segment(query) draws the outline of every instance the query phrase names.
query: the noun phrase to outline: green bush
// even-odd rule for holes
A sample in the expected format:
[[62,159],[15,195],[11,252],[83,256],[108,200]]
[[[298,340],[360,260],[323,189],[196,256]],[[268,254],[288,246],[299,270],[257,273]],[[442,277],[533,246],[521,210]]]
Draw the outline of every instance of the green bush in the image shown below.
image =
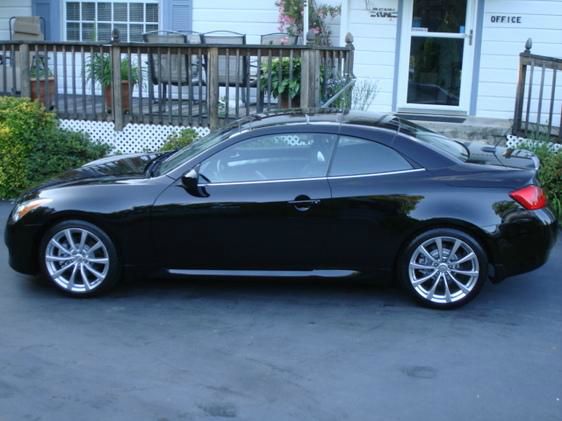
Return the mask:
[[174,151],[182,148],[190,144],[199,137],[198,133],[193,129],[189,128],[181,130],[179,133],[174,133],[169,136],[164,144],[160,149],[161,152]]
[[535,141],[522,144],[520,148],[529,150],[535,153],[538,157],[541,163],[538,173],[538,178],[544,191],[547,195],[550,206],[556,214],[558,218],[562,221],[562,150],[554,151],[549,142],[541,141]]
[[9,97],[0,97],[0,198],[13,198],[22,192],[69,169],[79,166],[87,162],[105,156],[109,151],[109,147],[105,145],[95,144],[89,141],[86,135],[59,129],[55,115],[47,112],[40,103],[24,99]]
[[24,158],[27,153],[27,149],[24,144],[16,141],[17,138],[12,134],[12,130],[4,123],[0,121],[0,199],[14,196],[20,191],[24,189],[26,184],[25,179],[26,171]]
[[78,167],[86,163],[100,158],[108,154],[111,148],[108,145],[91,142],[87,134],[61,129],[57,131],[56,137],[38,139],[35,146],[33,153],[29,155],[28,167],[30,171],[30,179],[31,185],[36,185],[58,174],[60,174],[70,169]]
[[[293,99],[300,95],[300,85],[301,61],[298,57],[292,60],[292,73],[291,70],[291,59],[287,57],[283,58],[276,58],[269,62],[267,61],[261,65],[261,72],[260,76],[261,82],[261,90],[267,91],[271,85],[271,93],[275,99],[281,95]],[[269,81],[268,77],[271,77],[271,81]]]

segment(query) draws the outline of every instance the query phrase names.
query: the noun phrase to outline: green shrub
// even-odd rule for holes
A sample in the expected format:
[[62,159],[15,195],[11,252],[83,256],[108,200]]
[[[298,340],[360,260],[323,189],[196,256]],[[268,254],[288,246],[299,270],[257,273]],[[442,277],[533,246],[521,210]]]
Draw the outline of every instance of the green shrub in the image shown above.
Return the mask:
[[[281,95],[293,99],[300,95],[300,85],[301,61],[298,57],[292,60],[292,73],[291,70],[291,59],[287,57],[283,58],[276,58],[261,64],[261,89],[267,91],[271,85],[271,93],[275,99]],[[271,77],[271,81],[269,81],[268,77]]]
[[193,129],[189,128],[181,130],[179,133],[174,133],[169,136],[164,144],[160,149],[161,152],[174,151],[182,148],[190,144],[199,137],[198,133]]
[[3,122],[0,122],[0,198],[5,198],[14,196],[20,191],[25,188],[25,177],[27,173],[25,166],[25,157],[27,153],[27,149],[23,143],[17,142],[12,130]]
[[109,146],[91,143],[85,135],[64,130],[58,128],[56,117],[51,113],[47,112],[40,103],[24,99],[9,97],[0,97],[0,198],[11,198],[32,187],[67,170],[81,165],[91,160],[100,158],[109,152]]
[[538,173],[538,178],[544,191],[547,194],[550,206],[556,214],[558,218],[562,221],[562,150],[554,151],[549,142],[538,141],[521,144],[520,148],[529,150],[535,153],[538,157],[541,163]]
[[108,145],[90,142],[88,134],[59,129],[54,137],[48,138],[37,139],[36,145],[28,160],[28,168],[30,172],[30,181],[31,185],[36,185],[54,176],[62,173],[70,169],[78,167],[86,163],[100,158],[108,154],[111,148]]

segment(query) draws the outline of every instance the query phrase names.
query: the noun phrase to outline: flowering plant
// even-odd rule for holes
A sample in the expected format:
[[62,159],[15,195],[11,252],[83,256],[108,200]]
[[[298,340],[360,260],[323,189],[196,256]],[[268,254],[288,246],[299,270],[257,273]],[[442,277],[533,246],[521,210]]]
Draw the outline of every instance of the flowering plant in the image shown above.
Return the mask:
[[[304,0],[277,0],[275,3],[279,10],[279,31],[283,32],[285,31],[294,36],[307,35],[303,33],[303,18]],[[325,20],[329,17],[334,17],[339,15],[341,11],[341,6],[332,6],[323,4],[318,5],[315,0],[309,0],[309,25],[311,30],[315,32],[320,43],[329,43],[330,30]]]

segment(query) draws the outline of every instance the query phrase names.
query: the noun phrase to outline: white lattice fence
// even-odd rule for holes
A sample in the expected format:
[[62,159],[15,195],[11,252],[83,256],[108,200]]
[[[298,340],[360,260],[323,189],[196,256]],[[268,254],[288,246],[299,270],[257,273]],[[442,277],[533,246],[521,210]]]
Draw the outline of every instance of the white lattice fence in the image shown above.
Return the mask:
[[[541,143],[538,141],[517,136],[513,135],[507,135],[506,146],[509,148],[513,149],[517,148],[520,144],[524,143],[526,144],[530,144]],[[549,146],[551,150],[556,151],[562,151],[562,144],[550,143]]]
[[[92,141],[105,143],[113,146],[112,154],[123,153],[131,153],[158,150],[172,133],[177,133],[185,127],[164,125],[142,124],[129,124],[121,131],[114,131],[114,123],[110,122],[75,120],[60,120],[60,127],[66,129],[74,131],[80,131],[88,133]],[[205,127],[191,127],[201,136],[209,134],[209,128]]]

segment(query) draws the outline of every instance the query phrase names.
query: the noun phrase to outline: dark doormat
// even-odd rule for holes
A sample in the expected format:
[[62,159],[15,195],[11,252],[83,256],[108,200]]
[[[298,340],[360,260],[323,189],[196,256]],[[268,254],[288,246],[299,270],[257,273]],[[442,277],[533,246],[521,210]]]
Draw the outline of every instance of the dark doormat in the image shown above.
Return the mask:
[[431,115],[419,114],[397,113],[401,117],[409,120],[428,121],[438,122],[455,123],[462,123],[466,121],[466,117],[456,116]]

